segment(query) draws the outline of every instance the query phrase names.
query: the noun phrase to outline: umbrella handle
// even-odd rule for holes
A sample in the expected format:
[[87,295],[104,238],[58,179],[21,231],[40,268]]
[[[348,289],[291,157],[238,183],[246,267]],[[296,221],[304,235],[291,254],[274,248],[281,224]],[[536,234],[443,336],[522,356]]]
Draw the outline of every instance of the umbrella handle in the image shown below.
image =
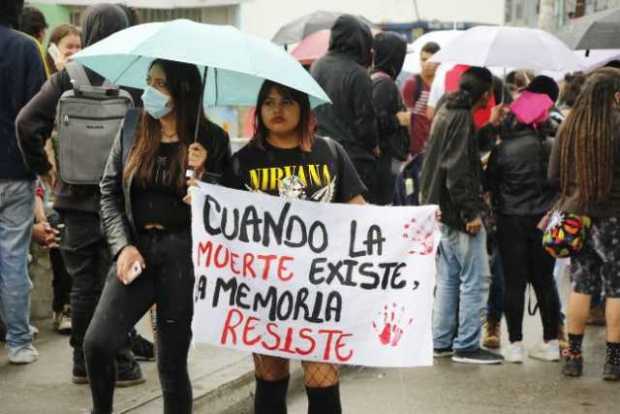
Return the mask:
[[[194,133],[193,142],[196,143],[198,139],[199,128],[200,124],[201,114],[204,109],[203,104],[204,95],[206,87],[206,83],[208,70],[208,67],[205,66],[203,75],[202,80],[202,92],[199,96],[199,101]],[[187,167],[185,174],[186,178],[192,178],[195,176],[195,172],[193,168]]]

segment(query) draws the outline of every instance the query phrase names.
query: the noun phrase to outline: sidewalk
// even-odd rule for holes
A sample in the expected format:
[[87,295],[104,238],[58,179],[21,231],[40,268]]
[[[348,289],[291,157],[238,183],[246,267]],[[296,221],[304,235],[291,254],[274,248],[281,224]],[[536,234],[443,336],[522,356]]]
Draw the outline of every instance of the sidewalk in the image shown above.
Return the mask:
[[[33,364],[22,366],[9,365],[6,350],[0,345],[0,414],[31,414],[35,413],[56,414],[67,414],[87,412],[91,405],[90,390],[87,385],[75,385],[71,383],[71,349],[68,343],[68,337],[60,335],[52,331],[51,320],[43,320],[34,323],[41,331],[34,343],[40,354],[39,360]],[[197,345],[190,350],[190,375],[193,384],[195,412],[207,414],[250,413],[254,383],[252,359],[248,354],[205,345]],[[115,390],[115,413],[150,414],[158,414],[163,411],[156,362],[140,362],[147,383],[138,386]],[[142,323],[139,329],[146,337],[150,337],[149,332]]]

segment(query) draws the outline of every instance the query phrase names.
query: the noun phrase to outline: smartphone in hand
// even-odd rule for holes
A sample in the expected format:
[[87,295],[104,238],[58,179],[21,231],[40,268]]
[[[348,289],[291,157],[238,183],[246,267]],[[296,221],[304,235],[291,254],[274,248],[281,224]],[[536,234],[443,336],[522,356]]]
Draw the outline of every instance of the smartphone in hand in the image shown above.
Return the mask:
[[142,272],[143,270],[142,265],[140,261],[136,261],[131,267],[130,271],[127,278],[125,279],[124,284],[127,285],[131,284]]
[[52,58],[55,63],[58,63],[61,59],[61,53],[56,44],[52,43],[50,43],[48,48],[48,52]]

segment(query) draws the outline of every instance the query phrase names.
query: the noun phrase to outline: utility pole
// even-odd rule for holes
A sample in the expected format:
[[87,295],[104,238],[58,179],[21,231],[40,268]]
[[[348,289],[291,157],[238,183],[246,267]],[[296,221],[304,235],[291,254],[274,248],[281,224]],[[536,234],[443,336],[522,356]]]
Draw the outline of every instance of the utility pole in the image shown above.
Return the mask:
[[550,32],[553,32],[555,29],[554,12],[555,4],[555,0],[539,0],[539,12],[538,27],[543,30]]
[[418,6],[417,1],[418,0],[412,0],[413,4],[413,6],[415,14],[415,18],[416,20],[420,20],[420,15]]

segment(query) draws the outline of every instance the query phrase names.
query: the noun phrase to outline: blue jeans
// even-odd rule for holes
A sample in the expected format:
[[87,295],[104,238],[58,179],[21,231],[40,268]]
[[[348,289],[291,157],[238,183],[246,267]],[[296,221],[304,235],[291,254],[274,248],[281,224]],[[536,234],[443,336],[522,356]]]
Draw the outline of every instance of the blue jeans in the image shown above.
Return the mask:
[[490,276],[488,257],[486,249],[486,232],[483,227],[479,233],[473,236],[442,224],[437,267],[437,274],[436,293],[433,316],[433,336],[434,348],[452,348],[457,351],[473,351],[479,349],[482,318],[485,306],[485,285]]
[[7,327],[6,343],[9,348],[17,348],[31,344],[32,338],[29,327],[30,299],[30,292],[32,285],[28,274],[27,261],[28,251],[32,233],[34,200],[34,181],[21,181],[0,179],[0,308]]

